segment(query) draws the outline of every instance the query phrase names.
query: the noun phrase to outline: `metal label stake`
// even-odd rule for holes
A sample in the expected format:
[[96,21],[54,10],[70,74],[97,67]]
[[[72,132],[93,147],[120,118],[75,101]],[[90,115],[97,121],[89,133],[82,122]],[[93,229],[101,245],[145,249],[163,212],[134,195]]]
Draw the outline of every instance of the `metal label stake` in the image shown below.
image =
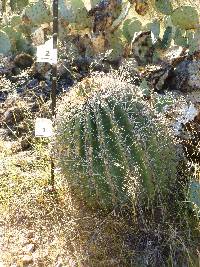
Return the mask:
[[[57,62],[53,62],[52,65],[52,88],[51,92],[52,106],[52,120],[54,120],[56,115],[56,101],[57,83]],[[58,31],[58,0],[53,0],[53,50],[57,52]],[[54,190],[55,178],[55,166],[53,158],[53,156],[51,156],[51,181],[50,181],[52,188],[52,190]]]

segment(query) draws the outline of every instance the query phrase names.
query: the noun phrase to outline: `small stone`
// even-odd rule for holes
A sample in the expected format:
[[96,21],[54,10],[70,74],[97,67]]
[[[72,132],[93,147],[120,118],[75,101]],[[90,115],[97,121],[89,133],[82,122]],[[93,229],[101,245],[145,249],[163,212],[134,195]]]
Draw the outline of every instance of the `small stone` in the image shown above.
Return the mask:
[[192,92],[196,90],[200,90],[200,75],[199,71],[200,67],[200,60],[196,61],[188,60],[184,60],[176,66],[175,73],[174,83],[176,86],[176,88],[182,92],[186,92],[188,93]]
[[32,243],[28,244],[22,249],[26,252],[29,253],[31,253],[35,251],[35,245]]
[[63,266],[62,262],[57,262],[59,263],[56,263],[55,267],[62,267]]
[[34,237],[34,231],[30,231],[32,230],[28,231],[27,235],[26,235],[28,239],[30,239]]
[[29,81],[27,85],[27,88],[30,89],[34,88],[34,87],[38,86],[38,80],[37,79],[33,79]]
[[27,265],[32,263],[33,261],[33,260],[32,256],[28,255],[24,255],[21,259],[22,263],[23,266],[27,266]]
[[76,262],[73,260],[71,259],[70,258],[68,263],[70,267],[75,267],[76,266]]
[[33,57],[28,54],[24,53],[20,53],[22,54],[17,55],[14,60],[15,65],[20,68],[23,69],[27,68],[32,66],[33,62],[34,62]]
[[10,125],[16,124],[23,120],[24,116],[23,111],[20,107],[11,107],[13,108],[9,108],[4,114],[4,119],[7,124]]
[[30,138],[25,137],[23,138],[22,136],[21,143],[21,147],[22,151],[24,151],[30,148],[31,146],[31,142]]

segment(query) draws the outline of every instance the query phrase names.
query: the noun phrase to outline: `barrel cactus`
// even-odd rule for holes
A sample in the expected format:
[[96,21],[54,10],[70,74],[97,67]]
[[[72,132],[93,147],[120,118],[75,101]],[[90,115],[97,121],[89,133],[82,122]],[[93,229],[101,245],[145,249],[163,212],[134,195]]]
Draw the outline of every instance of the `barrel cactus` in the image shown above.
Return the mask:
[[118,204],[123,203],[131,199],[135,202],[135,198],[154,200],[158,195],[164,197],[168,194],[170,186],[175,179],[176,173],[176,154],[173,142],[164,125],[147,103],[145,103],[137,93],[139,89],[120,78],[111,74],[95,74],[93,78],[89,78],[77,84],[61,101],[59,105],[56,123],[55,145],[57,153],[57,157],[63,173],[72,189],[91,207],[100,207],[104,209],[109,209]]

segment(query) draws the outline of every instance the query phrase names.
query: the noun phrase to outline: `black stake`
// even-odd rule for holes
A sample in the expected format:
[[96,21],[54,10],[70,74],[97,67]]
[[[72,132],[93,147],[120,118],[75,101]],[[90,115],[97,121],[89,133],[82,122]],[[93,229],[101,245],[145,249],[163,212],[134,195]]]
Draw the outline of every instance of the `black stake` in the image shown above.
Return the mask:
[[[52,119],[53,121],[56,115],[56,100],[57,82],[57,63],[53,63],[52,66],[52,88],[51,92],[52,106]],[[53,49],[57,49],[58,30],[58,0],[53,0]],[[55,175],[54,171],[55,167],[53,159],[53,157],[51,157],[51,185],[53,190],[54,188],[55,179]]]

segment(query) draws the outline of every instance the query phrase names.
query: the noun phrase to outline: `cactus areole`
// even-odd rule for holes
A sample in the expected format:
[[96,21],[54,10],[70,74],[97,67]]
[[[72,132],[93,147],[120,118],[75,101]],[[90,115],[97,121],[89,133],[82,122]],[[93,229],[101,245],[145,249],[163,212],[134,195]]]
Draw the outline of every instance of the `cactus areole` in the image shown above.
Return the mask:
[[170,136],[167,132],[166,128],[151,108],[137,94],[139,89],[118,77],[114,77],[110,75],[96,74],[93,78],[89,78],[76,85],[61,101],[58,108],[56,123],[55,145],[62,171],[75,194],[80,196],[90,207],[99,207],[107,210],[118,204],[126,202],[127,200],[136,201],[136,198],[153,200],[158,195],[163,197],[168,194],[170,186],[175,179],[176,171],[175,148]]

